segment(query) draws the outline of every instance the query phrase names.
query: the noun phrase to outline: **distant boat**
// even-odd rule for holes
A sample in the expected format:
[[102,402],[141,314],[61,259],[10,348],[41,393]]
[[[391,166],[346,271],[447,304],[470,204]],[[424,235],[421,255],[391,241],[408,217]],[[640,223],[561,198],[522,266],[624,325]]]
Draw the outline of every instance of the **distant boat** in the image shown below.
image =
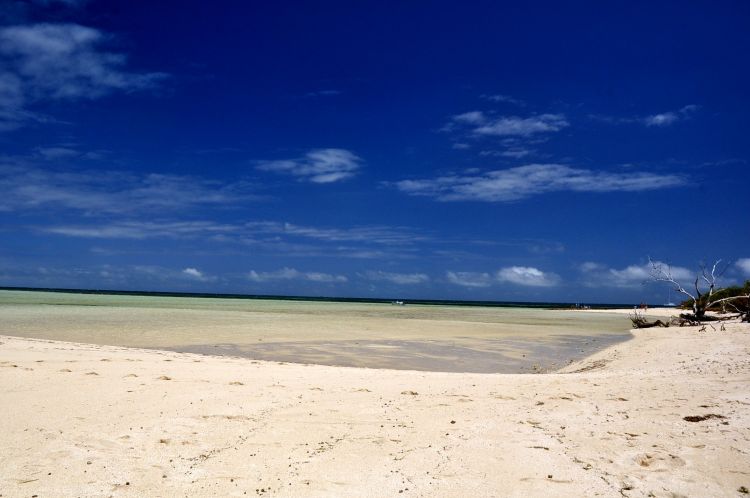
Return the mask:
[[392,305],[404,306],[404,301],[397,301],[399,300],[391,302]]

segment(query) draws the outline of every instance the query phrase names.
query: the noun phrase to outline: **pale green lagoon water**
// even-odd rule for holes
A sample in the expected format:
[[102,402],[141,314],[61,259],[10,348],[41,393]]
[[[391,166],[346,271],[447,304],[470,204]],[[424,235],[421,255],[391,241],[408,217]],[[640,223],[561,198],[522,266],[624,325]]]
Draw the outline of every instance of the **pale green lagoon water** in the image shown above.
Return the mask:
[[611,344],[628,339],[630,323],[626,315],[531,308],[425,305],[392,306],[388,304],[277,300],[105,295],[17,291],[0,291],[0,334],[6,335],[86,343],[248,357],[263,360],[360,367],[473,372],[526,372],[559,368],[571,360],[579,359]]

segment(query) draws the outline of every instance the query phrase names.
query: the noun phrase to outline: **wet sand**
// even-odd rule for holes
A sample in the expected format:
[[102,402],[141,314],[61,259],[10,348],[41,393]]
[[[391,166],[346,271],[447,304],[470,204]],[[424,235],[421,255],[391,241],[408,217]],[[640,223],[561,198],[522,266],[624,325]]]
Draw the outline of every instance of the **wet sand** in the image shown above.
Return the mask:
[[629,320],[621,314],[539,309],[375,304],[169,297],[117,296],[0,291],[1,333],[16,336],[106,345],[161,349],[219,355],[240,356],[254,359],[342,366],[414,370],[489,373],[536,372],[554,370],[615,343],[629,339]]

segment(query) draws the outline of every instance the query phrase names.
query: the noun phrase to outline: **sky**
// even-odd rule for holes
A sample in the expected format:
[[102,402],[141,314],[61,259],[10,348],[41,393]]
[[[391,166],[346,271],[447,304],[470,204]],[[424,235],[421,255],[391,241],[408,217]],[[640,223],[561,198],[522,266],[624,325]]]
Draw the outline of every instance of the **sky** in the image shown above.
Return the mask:
[[750,4],[744,1],[644,2],[389,2],[205,2],[201,1],[111,2],[100,0],[4,0],[0,5],[0,286],[13,286],[356,297],[659,304],[671,299],[665,284],[650,281],[649,260],[671,266],[673,275],[689,286],[701,264],[721,259],[723,285],[750,279],[750,195],[748,189],[750,110]]

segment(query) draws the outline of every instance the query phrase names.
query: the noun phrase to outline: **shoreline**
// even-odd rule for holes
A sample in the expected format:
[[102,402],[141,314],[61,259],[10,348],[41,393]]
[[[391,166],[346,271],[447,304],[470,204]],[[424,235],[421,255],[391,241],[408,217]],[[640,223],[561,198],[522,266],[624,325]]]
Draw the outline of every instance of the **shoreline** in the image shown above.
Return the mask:
[[554,370],[614,343],[629,339],[629,320],[621,314],[516,308],[397,306],[379,304],[303,303],[299,302],[207,300],[196,304],[195,300],[117,297],[91,299],[78,296],[50,299],[24,293],[12,295],[0,293],[0,313],[4,317],[0,332],[7,335],[96,344],[246,357],[252,359],[343,366],[455,372],[513,373]]
[[[512,307],[546,309],[573,309],[576,303],[548,302],[465,300],[435,299],[417,298],[411,299],[400,297],[347,297],[325,296],[243,294],[227,293],[229,294],[158,291],[137,291],[106,289],[35,288],[27,287],[0,286],[0,293],[7,292],[88,296],[108,296],[205,299],[283,301],[360,304],[393,304],[400,301],[410,305],[421,306],[454,306],[477,307]],[[613,307],[630,307],[624,303],[593,303],[593,309],[607,309]]]
[[[750,362],[750,325],[729,322],[724,332],[698,332],[696,327],[635,330],[631,340],[610,347],[554,373],[538,375],[452,373],[301,365],[0,336],[0,412],[6,427],[0,434],[0,492],[5,496],[56,495],[108,495],[365,496],[392,494],[419,496],[648,496],[733,496],[741,486],[750,487]],[[683,418],[710,415],[706,420],[691,423]]]

